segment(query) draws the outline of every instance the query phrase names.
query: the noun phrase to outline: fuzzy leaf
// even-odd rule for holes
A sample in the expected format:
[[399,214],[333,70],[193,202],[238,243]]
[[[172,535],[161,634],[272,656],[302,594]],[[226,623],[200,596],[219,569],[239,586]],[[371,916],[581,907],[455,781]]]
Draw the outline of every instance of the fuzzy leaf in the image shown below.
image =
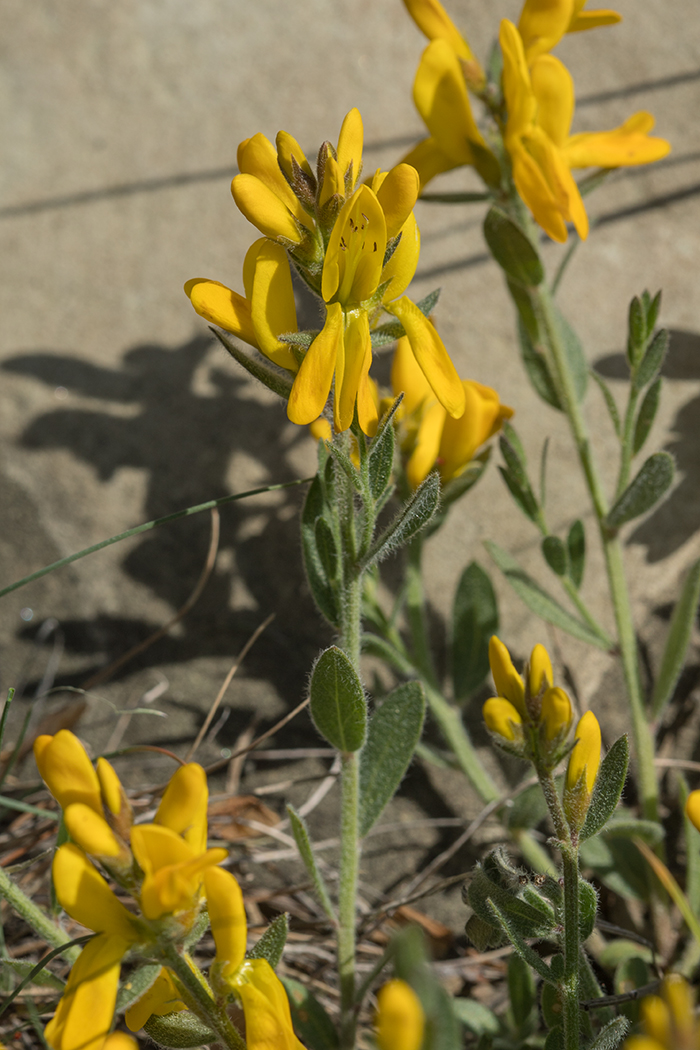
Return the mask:
[[553,535],[549,535],[544,538],[542,542],[542,553],[547,563],[556,575],[563,577],[567,575],[568,565],[567,547],[559,537]]
[[340,648],[333,646],[323,652],[313,668],[310,685],[310,712],[317,729],[333,747],[345,752],[354,752],[361,748],[365,739],[367,724],[367,704],[362,685],[358,675],[349,659]]
[[484,222],[484,235],[489,248],[494,258],[509,277],[525,286],[535,286],[540,284],[544,277],[544,269],[535,247],[521,228],[500,208],[490,207]]
[[598,897],[595,888],[588,882],[583,879],[579,879],[579,928],[581,941],[586,941],[593,931],[597,914],[598,906]]
[[634,378],[634,389],[640,390],[655,378],[662,366],[669,348],[669,333],[667,329],[660,329],[652,339],[642,359]]
[[498,632],[499,621],[497,600],[489,575],[473,560],[463,571],[455,593],[452,624],[452,672],[455,701],[462,702],[482,686],[489,669],[488,648],[490,637]]
[[338,557],[333,532],[324,517],[318,517],[315,524],[315,540],[316,546],[326,579],[330,581],[335,579],[338,563]]
[[457,997],[453,999],[454,1012],[461,1024],[477,1037],[484,1035],[496,1035],[500,1030],[498,1018],[490,1009],[474,998]]
[[393,420],[402,398],[397,398],[386,415],[381,422],[377,432],[370,445],[368,466],[369,472],[370,489],[373,499],[377,500],[381,497],[390,481],[393,467],[395,446],[395,437]]
[[266,959],[272,968],[275,970],[281,959],[286,942],[289,928],[289,916],[287,912],[279,915],[270,923],[256,943],[246,954],[247,959]]
[[633,452],[635,456],[644,445],[654,421],[660,401],[662,380],[660,376],[649,388],[640,407],[635,426],[633,440]]
[[416,302],[416,305],[421,312],[427,317],[431,315],[437,305],[442,289],[438,288],[429,293],[424,297]]
[[360,758],[360,803],[359,836],[363,837],[369,832],[396,791],[411,761],[421,735],[425,713],[425,697],[421,683],[414,681],[399,686],[389,695],[370,721],[366,742]]
[[498,469],[510,492],[512,497],[526,517],[535,523],[537,522],[539,509],[537,502],[532,491],[529,486],[525,487],[519,484],[517,480],[509,470],[499,465]]
[[656,721],[672,696],[677,682],[683,669],[700,599],[700,558],[692,565],[684,582],[682,590],[674,609],[658,674],[654,686],[651,703],[651,717]]
[[658,452],[648,458],[628,487],[620,496],[608,514],[605,524],[611,529],[617,529],[627,522],[651,509],[662,497],[673,482],[675,471],[673,456],[666,452]]
[[144,1025],[144,1029],[154,1042],[160,1046],[168,1048],[190,1048],[212,1043],[218,1040],[218,1035],[201,1021],[195,1014],[188,1011],[179,1011],[159,1016],[153,1013]]
[[584,573],[585,561],[585,534],[583,522],[578,518],[572,525],[567,536],[567,549],[569,564],[570,577],[577,589],[581,587]]
[[542,399],[551,406],[561,412],[562,408],[556,388],[543,353],[535,346],[523,320],[519,315],[518,322],[518,332],[523,362],[533,387]]
[[531,966],[545,981],[551,981],[552,975],[549,967],[539,955],[527,943],[516,924],[512,921],[512,917],[501,911],[493,901],[488,901],[489,908],[494,918],[499,922],[515,950],[527,964]]
[[573,636],[602,649],[607,649],[607,643],[565,609],[530,577],[507,552],[491,541],[486,541],[485,546],[498,567],[504,574],[515,591],[528,607],[545,621],[554,624]]
[[612,746],[603,760],[597,775],[591,799],[580,834],[580,841],[584,841],[602,830],[612,815],[620,799],[627,773],[629,758],[629,746],[627,736],[623,734]]
[[616,434],[618,438],[621,436],[621,424],[619,412],[613,395],[608,385],[600,374],[596,370],[591,369],[590,374],[598,386],[602,393]]
[[630,303],[628,317],[628,337],[627,352],[630,365],[635,366],[639,360],[647,337],[646,314],[641,299],[635,295]]
[[582,345],[576,332],[554,302],[552,307],[558,323],[564,351],[567,357],[569,367],[573,381],[575,394],[578,401],[582,400],[586,392],[588,375],[589,371]]
[[534,979],[530,968],[519,955],[513,954],[508,963],[507,979],[511,1011],[517,1028],[522,1028],[529,1020],[536,1001],[536,991]]
[[429,474],[412,496],[399,512],[393,521],[375,542],[368,553],[365,562],[365,568],[382,559],[401,547],[426,526],[437,510],[440,502],[440,486],[438,474],[434,472]]
[[160,964],[147,964],[140,967],[130,974],[126,980],[121,983],[116,1000],[115,1012],[121,1012],[126,1010],[144,994],[152,986],[162,970]]
[[210,329],[230,354],[248,373],[261,382],[273,392],[285,400],[289,399],[291,392],[293,381],[290,373],[266,363],[262,356],[254,357],[242,349],[227,335],[219,329],[210,326]]
[[338,624],[338,612],[336,598],[325,571],[316,543],[316,523],[323,515],[323,490],[318,474],[312,482],[307,494],[301,516],[301,534],[303,559],[310,590],[318,608],[328,621],[333,625]]
[[589,1050],[618,1050],[629,1029],[630,1024],[626,1017],[620,1016],[610,1021],[600,1032],[589,1048]]
[[309,1050],[335,1050],[338,1046],[338,1036],[335,1026],[324,1008],[311,991],[298,981],[283,975],[281,979],[287,993],[295,1032]]
[[[22,959],[2,958],[2,971],[9,971],[22,980],[28,977],[37,965],[36,961],[30,961]],[[66,982],[48,969],[44,968],[37,972],[31,980],[31,984],[38,987],[47,987],[62,992],[65,987]]]

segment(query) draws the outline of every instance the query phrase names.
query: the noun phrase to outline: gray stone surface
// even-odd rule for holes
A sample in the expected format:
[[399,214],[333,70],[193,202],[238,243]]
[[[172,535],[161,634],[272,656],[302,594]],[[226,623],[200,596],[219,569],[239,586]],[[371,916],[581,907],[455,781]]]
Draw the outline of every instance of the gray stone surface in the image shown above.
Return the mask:
[[[392,164],[422,133],[409,90],[424,41],[397,0],[292,4],[274,0],[168,0],[5,1],[0,78],[0,114],[6,158],[0,178],[1,444],[0,579],[5,582],[148,518],[231,491],[302,476],[313,470],[314,444],[214,346],[180,290],[190,276],[210,276],[240,288],[242,258],[255,232],[237,212],[228,191],[238,141],[260,130],[272,138],[283,127],[311,150],[336,135],[346,110],[357,104],[366,122],[366,169]],[[698,554],[699,473],[700,317],[697,276],[700,241],[700,48],[695,0],[622,0],[623,25],[566,39],[558,51],[574,72],[579,100],[576,129],[614,126],[637,108],[650,108],[674,150],[667,162],[616,176],[589,201],[600,226],[576,255],[562,289],[562,302],[583,338],[591,362],[605,357],[613,388],[631,294],[664,287],[662,321],[674,330],[664,401],[649,444],[676,452],[681,478],[667,505],[629,533],[632,591],[640,620],[656,651],[663,621],[653,610],[671,600],[680,574]],[[96,692],[122,709],[166,676],[168,721],[137,716],[127,739],[181,745],[199,724],[232,659],[256,625],[273,610],[278,616],[235,680],[226,701],[233,710],[218,739],[228,746],[256,713],[265,725],[300,700],[311,659],[329,634],[320,627],[303,586],[295,520],[301,493],[292,489],[223,510],[221,555],[208,590],[184,624]],[[75,685],[166,621],[190,594],[205,559],[209,525],[205,516],[95,555],[0,602],[1,686],[16,684],[38,623],[56,617],[65,642],[57,680]],[[448,210],[420,204],[423,252],[414,290],[417,297],[442,284],[438,324],[461,373],[493,385],[517,412],[516,423],[535,462],[544,436],[550,436],[550,521],[560,529],[583,513],[592,543],[585,595],[605,623],[612,622],[604,587],[593,584],[599,558],[563,420],[538,402],[525,381],[515,345],[512,311],[495,266],[484,258],[479,205]],[[494,468],[432,543],[427,557],[430,594],[438,614],[446,614],[460,567],[474,557],[487,564],[481,541],[490,535],[544,577],[536,534],[517,512]],[[585,703],[596,697],[605,718],[625,710],[609,659],[559,635],[560,651],[573,668]],[[519,4],[457,0],[450,8],[480,54],[485,56],[502,13],[516,18]],[[554,639],[499,582],[504,638],[521,657],[537,641]],[[437,777],[435,790],[414,784],[404,813],[475,812],[477,801]],[[591,392],[590,417],[600,459],[611,475],[614,444],[599,396]],[[115,724],[110,707],[92,698],[86,723],[96,746],[103,747]],[[285,738],[293,744],[317,742],[304,715]],[[443,185],[475,187],[475,176],[463,170],[446,178]],[[28,676],[36,683],[48,656],[44,646]],[[146,758],[140,770],[157,779],[161,768]],[[544,256],[554,265],[562,249],[548,245]]]

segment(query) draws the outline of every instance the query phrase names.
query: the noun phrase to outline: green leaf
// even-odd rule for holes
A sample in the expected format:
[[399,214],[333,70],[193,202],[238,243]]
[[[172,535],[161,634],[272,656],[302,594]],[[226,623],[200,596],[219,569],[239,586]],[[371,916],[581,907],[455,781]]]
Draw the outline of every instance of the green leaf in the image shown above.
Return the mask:
[[534,523],[538,522],[539,508],[537,502],[530,488],[523,488],[509,471],[505,468],[499,465],[498,469],[502,476],[514,500],[526,517]]
[[303,818],[298,814],[293,805],[287,805],[287,811],[299,854],[311,878],[319,901],[328,918],[334,923],[336,922],[336,915],[323,877],[319,868],[306,824]]
[[562,1003],[559,988],[552,983],[546,982],[541,985],[541,1003],[542,1015],[546,1025],[550,1028],[555,1031],[560,1028],[562,1020]]
[[378,349],[391,344],[395,342],[406,333],[403,327],[398,321],[392,321],[379,326],[371,330],[371,344],[373,349]]
[[[37,966],[36,962],[22,959],[2,958],[2,971],[9,971],[21,980],[27,978]],[[45,968],[34,974],[30,983],[38,987],[47,987],[62,992],[67,982]]]
[[159,1016],[153,1013],[143,1026],[147,1034],[160,1046],[170,1048],[190,1048],[212,1043],[218,1040],[218,1035],[201,1021],[195,1014],[188,1011],[179,1011]]
[[669,343],[669,333],[667,329],[660,329],[652,339],[636,372],[633,381],[634,389],[639,391],[656,377],[662,366],[668,351]]
[[382,420],[375,436],[370,445],[368,469],[371,495],[375,501],[381,497],[390,481],[393,467],[395,446],[395,437],[393,423],[394,417],[403,397],[399,397],[394,402],[390,409]]
[[362,485],[359,472],[349,455],[338,445],[332,442],[326,441],[325,445],[330,457],[343,471],[346,476],[353,486],[356,492],[362,493]]
[[599,881],[621,897],[645,901],[648,897],[648,886],[644,869],[640,864],[639,852],[630,840],[598,835],[582,843],[580,850],[581,862],[583,866],[591,869]]
[[628,317],[628,337],[627,352],[630,365],[634,367],[640,359],[646,340],[647,332],[645,311],[640,297],[634,296],[630,303]]
[[536,989],[531,969],[518,954],[513,954],[508,963],[507,977],[511,1012],[516,1026],[520,1029],[528,1022],[536,1002]]
[[315,338],[320,334],[320,330],[303,330],[301,331],[281,333],[276,336],[281,341],[292,346],[298,346],[306,350],[308,350]]
[[569,613],[530,577],[507,552],[491,541],[486,541],[485,546],[497,566],[504,574],[516,593],[533,612],[547,622],[559,627],[575,637],[599,648],[607,650],[606,641],[594,633],[584,624]]
[[500,1030],[499,1020],[493,1012],[477,1000],[472,998],[459,997],[453,999],[453,1007],[457,1018],[465,1028],[478,1037],[482,1035],[496,1035]]
[[600,1032],[589,1048],[589,1050],[618,1050],[629,1029],[630,1025],[626,1017],[620,1016],[610,1021]]
[[661,302],[662,292],[659,290],[646,308],[646,320],[647,332],[652,332],[655,328],[658,317]]
[[673,482],[675,470],[673,457],[668,452],[658,452],[648,458],[628,487],[619,497],[607,516],[606,524],[609,529],[617,529],[627,522],[651,509],[662,497]]
[[354,752],[361,748],[365,739],[367,724],[367,704],[362,684],[350,660],[342,650],[334,646],[323,652],[313,668],[310,685],[310,712],[315,725],[321,735],[334,747],[343,752]]
[[265,959],[274,970],[281,960],[289,929],[289,913],[283,913],[275,918],[268,926],[256,943],[246,954],[247,959]]
[[338,555],[332,530],[324,517],[318,517],[315,524],[315,542],[325,577],[331,582],[335,579],[338,566]]
[[415,304],[422,313],[427,317],[431,315],[436,307],[441,293],[441,288],[438,288],[419,300]]
[[594,887],[588,882],[580,878],[579,881],[579,926],[580,938],[582,942],[588,939],[594,929],[598,908],[598,896]]
[[370,721],[366,743],[360,758],[360,801],[359,836],[364,837],[374,825],[385,807],[395,793],[413,757],[414,752],[421,735],[425,713],[425,697],[421,683],[414,681],[399,686],[389,695]]
[[563,577],[567,575],[568,569],[568,559],[567,548],[563,541],[558,537],[553,535],[549,535],[544,538],[542,542],[542,553],[547,563],[556,575]]
[[659,376],[648,390],[643,400],[636,420],[633,441],[633,452],[635,456],[641,449],[647,438],[656,415],[660,401],[662,380]]
[[336,598],[325,571],[316,543],[316,522],[321,518],[324,509],[323,490],[320,479],[317,474],[307,492],[301,517],[301,534],[303,561],[310,590],[319,610],[332,625],[337,626],[339,619]]
[[507,286],[517,310],[519,323],[523,325],[524,329],[530,340],[537,342],[539,335],[539,323],[533,307],[532,297],[529,290],[507,277]]
[[544,1044],[544,1050],[565,1050],[565,1046],[563,1028],[561,1025],[557,1025],[548,1032]]
[[517,924],[513,922],[512,917],[499,909],[492,900],[487,903],[491,912],[495,919],[499,922],[515,950],[526,963],[546,981],[551,981],[552,977],[550,968],[538,954],[528,945]]
[[604,834],[619,838],[638,838],[652,846],[659,844],[666,835],[662,825],[652,820],[640,819],[624,815],[615,814],[609,821],[604,830]]
[[119,1013],[126,1010],[144,994],[152,986],[162,970],[160,964],[148,964],[140,967],[130,974],[126,980],[120,984],[115,1007],[115,1012]]
[[338,1046],[338,1036],[335,1026],[324,1008],[311,991],[298,981],[286,976],[279,977],[286,990],[289,1000],[294,1030],[298,1037],[309,1050],[335,1050]]
[[570,578],[578,590],[581,586],[584,574],[585,560],[585,532],[583,522],[578,518],[572,525],[567,536],[567,549],[569,564]]
[[546,360],[542,351],[535,346],[520,315],[518,321],[518,334],[523,362],[531,382],[535,390],[544,401],[557,410],[562,411],[562,406]]
[[494,258],[509,277],[525,286],[535,286],[540,284],[544,278],[544,269],[535,247],[521,228],[500,208],[492,206],[487,213],[484,223],[484,235],[489,248]]
[[365,560],[365,568],[382,559],[401,547],[426,526],[437,510],[440,502],[440,486],[438,473],[434,472],[429,474],[412,496],[399,512],[393,521],[371,547]]
[[627,959],[640,956],[645,962],[649,963],[653,962],[653,953],[650,947],[646,947],[638,943],[624,938],[620,938],[606,944],[598,957],[601,965],[606,969],[614,969]]
[[489,670],[488,649],[490,637],[498,632],[499,619],[496,596],[489,575],[473,560],[463,571],[455,593],[452,623],[452,638],[451,642],[453,687],[455,700],[460,703],[481,687]]
[[615,433],[619,439],[621,435],[621,422],[619,412],[613,395],[608,385],[600,374],[595,369],[590,369],[590,374],[602,392]]
[[525,488],[531,488],[526,468],[526,460],[524,450],[519,438],[514,428],[509,427],[507,432],[504,430],[499,439],[499,446],[510,472],[518,483]]
[[597,775],[591,799],[580,834],[580,841],[584,841],[601,831],[612,815],[620,799],[627,773],[629,758],[629,746],[627,736],[623,735],[615,741],[602,762]]
[[289,399],[293,381],[290,377],[290,373],[276,368],[268,363],[260,356],[254,357],[245,351],[219,329],[211,326],[209,328],[234,359],[251,375],[273,392],[285,400]]
[[672,696],[685,662],[700,599],[700,560],[696,560],[691,567],[685,579],[681,593],[674,609],[658,674],[654,686],[651,702],[651,718],[657,720]]

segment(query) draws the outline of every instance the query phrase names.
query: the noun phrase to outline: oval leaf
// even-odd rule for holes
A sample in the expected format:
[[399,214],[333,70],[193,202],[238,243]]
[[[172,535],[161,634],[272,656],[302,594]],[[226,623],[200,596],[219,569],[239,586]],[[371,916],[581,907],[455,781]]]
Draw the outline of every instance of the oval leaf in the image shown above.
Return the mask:
[[503,211],[495,206],[488,210],[484,224],[484,236],[494,258],[508,276],[526,286],[540,285],[544,277],[544,270],[536,249],[521,228]]
[[633,451],[635,455],[641,450],[647,438],[656,415],[660,401],[662,380],[659,376],[646,393],[639,411],[635,425],[633,441]]
[[562,577],[567,574],[568,566],[567,548],[564,543],[560,538],[553,535],[549,535],[544,538],[542,542],[542,553],[547,563],[556,575]]
[[266,929],[254,946],[246,954],[246,958],[253,959],[265,958],[274,970],[281,960],[289,929],[289,913],[283,913],[275,918]]
[[583,522],[578,518],[570,528],[567,538],[567,549],[569,564],[570,577],[577,589],[581,587],[585,564],[585,532]]
[[634,378],[634,385],[636,390],[640,390],[656,376],[662,366],[668,350],[669,342],[669,331],[661,328],[654,337],[644,355]]
[[395,793],[410,763],[421,735],[425,712],[425,699],[422,687],[419,682],[415,681],[399,686],[389,695],[370,722],[367,740],[360,759],[360,803],[359,836],[364,837],[376,822],[385,807]]
[[473,560],[464,570],[458,584],[454,599],[452,637],[452,670],[455,701],[463,701],[482,686],[489,669],[488,646],[490,637],[498,632],[499,619],[496,596],[488,574]]
[[580,841],[584,841],[601,831],[613,813],[619,801],[626,777],[629,760],[629,746],[627,736],[622,736],[614,743],[601,763],[584,823],[580,833]]
[[312,672],[310,687],[310,709],[312,718],[316,727],[329,743],[340,751],[351,752],[359,750],[364,743],[367,724],[367,706],[362,684],[349,659],[340,648],[333,646],[322,653]]
[[668,452],[658,452],[649,457],[628,487],[621,495],[609,513],[606,522],[609,529],[617,529],[627,522],[651,509],[661,498],[673,482],[675,470],[673,457]]
[[219,1039],[218,1034],[203,1023],[195,1014],[188,1011],[168,1013],[162,1016],[152,1014],[144,1025],[144,1029],[154,1042],[163,1047],[178,1048],[190,1048],[212,1043]]

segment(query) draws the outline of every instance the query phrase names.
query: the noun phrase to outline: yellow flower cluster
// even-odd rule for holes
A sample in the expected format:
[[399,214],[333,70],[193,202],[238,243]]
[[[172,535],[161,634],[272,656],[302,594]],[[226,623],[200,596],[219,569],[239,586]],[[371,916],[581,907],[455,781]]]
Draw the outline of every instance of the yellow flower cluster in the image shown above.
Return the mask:
[[[525,670],[524,680],[515,669],[507,647],[494,635],[489,643],[489,660],[497,694],[486,701],[483,708],[483,716],[488,729],[501,747],[519,756],[546,762],[551,770],[566,752],[566,744],[573,718],[572,704],[564,690],[553,685],[552,665],[546,649],[540,643],[534,647]],[[569,817],[579,823],[588,806],[599,768],[601,755],[601,735],[599,723],[592,712],[588,711],[579,720],[575,733],[576,741],[569,757],[565,786],[565,808]]]
[[[234,876],[217,866],[228,856],[225,849],[206,849],[208,791],[205,771],[196,762],[183,765],[170,779],[152,823],[134,825],[128,799],[111,764],[99,757],[95,770],[79,739],[64,729],[54,736],[39,736],[33,749],[41,776],[60,805],[71,841],[57,848],[53,863],[53,879],[58,900],[68,915],[97,934],[85,946],[73,968],[53,1019],[46,1026],[46,1037],[53,1050],[123,1050],[112,1029],[122,959],[132,950],[150,959],[158,959],[160,948],[170,946],[183,953],[183,941],[192,929],[206,898],[217,952],[214,969],[220,976],[218,997],[235,994],[244,1004],[250,1050],[262,1050],[273,1043],[285,1050],[299,1050],[284,989],[266,960],[245,961],[246,927],[242,895]],[[127,1027],[136,1032],[152,1016],[186,1010],[186,993],[165,967],[153,987],[126,1012]],[[102,870],[134,899],[139,911],[133,913],[119,900],[98,868]]]
[[[240,173],[232,181],[232,192],[239,209],[265,236],[253,244],[246,256],[243,275],[245,297],[210,279],[193,279],[184,286],[195,310],[204,318],[239,337],[294,376],[287,412],[294,423],[308,424],[320,417],[333,386],[334,427],[339,432],[350,428],[355,412],[363,432],[373,434],[378,416],[368,377],[372,358],[371,331],[384,311],[394,316],[403,327],[419,365],[436,398],[451,416],[461,416],[465,403],[462,385],[439,335],[418,307],[404,293],[416,270],[421,242],[413,210],[420,187],[416,169],[403,162],[388,172],[378,172],[361,184],[363,129],[360,113],[354,108],[344,119],[336,148],[324,142],[315,175],[297,142],[284,131],[277,136],[276,148],[260,133],[240,144],[238,156]],[[298,341],[280,338],[298,332],[288,255],[309,286],[321,297],[325,310],[324,326],[305,349]]]
[[[584,11],[585,0],[525,0],[517,26],[507,19],[502,20],[499,37],[503,61],[503,107],[494,113],[501,132],[516,190],[542,228],[556,241],[567,240],[566,224],[572,222],[582,239],[588,235],[588,221],[581,194],[570,170],[591,167],[610,168],[651,163],[664,157],[671,148],[665,140],[649,136],[655,122],[651,114],[640,110],[617,128],[600,132],[570,134],[575,105],[573,78],[560,60],[549,53],[566,33],[615,24],[621,17],[611,10]],[[468,45],[437,0],[404,0],[409,13],[431,42],[424,51],[414,83],[414,102],[430,134],[403,159],[418,171],[422,187],[439,173],[464,165],[473,165],[488,185],[496,187],[507,177],[474,120],[467,89],[483,94],[485,79]]]
[[641,1017],[644,1034],[631,1036],[625,1041],[623,1050],[697,1050],[700,1046],[700,1024],[695,1012],[693,991],[684,978],[677,974],[670,974],[664,979],[659,996],[648,996],[641,1003]]

